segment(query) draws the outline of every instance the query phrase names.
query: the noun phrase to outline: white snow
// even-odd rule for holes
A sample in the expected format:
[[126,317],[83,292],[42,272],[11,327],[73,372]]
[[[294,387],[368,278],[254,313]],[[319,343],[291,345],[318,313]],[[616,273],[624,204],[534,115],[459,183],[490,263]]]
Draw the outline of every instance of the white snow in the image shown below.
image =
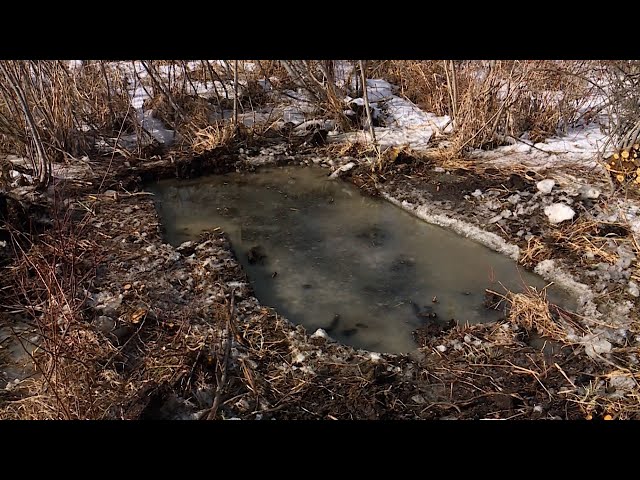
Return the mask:
[[381,361],[382,358],[380,354],[376,352],[370,352],[369,355],[370,360],[375,363]]
[[311,336],[311,337],[318,338],[330,339],[329,335],[328,335],[324,329],[320,328],[318,328]]
[[[599,152],[607,141],[607,137],[597,122],[569,129],[565,135],[557,135],[549,138],[544,142],[533,144],[526,139],[527,135],[519,139],[510,138],[513,143],[490,150],[473,150],[471,157],[488,162],[497,166],[502,165],[521,164],[533,170],[543,171],[556,169],[560,166],[577,166],[587,169],[602,169],[597,162]],[[611,146],[601,154],[606,156],[612,153]]]
[[537,182],[536,186],[538,190],[539,191],[544,194],[549,194],[552,190],[555,185],[555,181],[552,179],[546,179],[538,182]]
[[349,162],[344,165],[336,169],[329,177],[329,178],[334,179],[339,177],[340,173],[342,173],[351,170],[354,166],[355,168],[355,163],[353,162]]
[[578,313],[586,316],[588,315],[596,318],[600,316],[594,303],[593,304],[594,295],[590,288],[586,285],[575,280],[573,276],[562,268],[557,262],[552,259],[547,259],[538,263],[534,269],[534,272],[541,276],[546,280],[554,283],[573,295],[577,299],[578,305]]
[[298,351],[294,351],[292,354],[292,362],[295,363],[302,363],[306,358],[306,357],[303,353]]
[[582,198],[587,199],[596,199],[600,197],[601,191],[598,189],[594,187],[586,185],[582,185],[584,186],[579,187],[578,192],[581,196]]
[[146,89],[141,85],[137,77],[143,78],[147,77],[147,72],[137,61],[133,64],[129,63],[121,63],[121,67],[135,79],[129,89],[129,94],[131,101],[131,106],[135,109],[137,120],[142,127],[151,137],[150,139],[145,135],[140,138],[135,134],[121,135],[120,142],[126,147],[135,146],[139,141],[143,146],[153,139],[162,144],[171,145],[175,139],[175,132],[167,128],[161,120],[154,118],[152,110],[144,111],[144,101],[150,97]]
[[[367,95],[371,107],[377,115],[383,117],[386,126],[373,128],[377,141],[382,148],[400,145],[405,145],[416,150],[422,150],[427,147],[434,133],[442,131],[447,132],[451,131],[450,116],[438,116],[432,113],[423,111],[409,100],[395,95],[393,86],[385,80],[379,79],[367,79]],[[371,139],[368,131],[365,130],[334,136],[334,140],[368,143]],[[364,104],[364,99],[348,97],[344,100],[348,103]]]
[[547,216],[551,224],[557,224],[567,220],[571,220],[575,215],[575,211],[565,203],[555,203],[544,208],[544,212]]
[[592,358],[596,359],[600,358],[602,354],[610,353],[612,348],[612,344],[608,340],[601,338],[595,334],[591,334],[583,336],[582,342],[585,347],[585,353]]

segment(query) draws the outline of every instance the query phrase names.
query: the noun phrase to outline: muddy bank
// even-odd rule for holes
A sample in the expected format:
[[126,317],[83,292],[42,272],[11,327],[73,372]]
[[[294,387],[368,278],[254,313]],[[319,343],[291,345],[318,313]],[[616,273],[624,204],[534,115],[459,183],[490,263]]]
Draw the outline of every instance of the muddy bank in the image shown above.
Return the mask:
[[[422,348],[408,355],[377,354],[339,345],[322,335],[311,336],[270,309],[261,306],[255,298],[223,231],[210,231],[196,241],[174,248],[164,243],[152,198],[140,190],[143,180],[173,176],[185,176],[250,168],[275,162],[319,163],[335,167],[352,159],[328,162],[318,155],[296,158],[276,150],[260,155],[212,154],[202,165],[183,159],[177,169],[170,159],[133,165],[125,159],[115,160],[104,182],[96,165],[91,185],[65,189],[66,204],[77,227],[73,247],[85,262],[78,284],[65,295],[78,301],[73,316],[46,316],[47,310],[30,312],[41,334],[58,329],[64,332],[66,350],[56,358],[57,378],[45,386],[40,372],[0,391],[3,418],[146,418],[341,419],[543,418],[573,419],[610,414],[628,418],[637,414],[629,408],[613,408],[619,399],[630,395],[628,375],[609,363],[627,364],[638,347],[611,342],[609,352],[598,352],[608,363],[587,354],[583,345],[575,344],[549,351],[530,346],[526,340],[534,333],[505,320],[489,324],[428,330],[420,338]],[[439,202],[455,216],[474,211],[459,186],[446,187],[429,173],[434,166],[416,163],[403,172],[390,173],[378,186],[369,184],[363,166],[344,173],[355,183],[375,191],[380,184],[399,200],[418,204],[421,198]],[[418,193],[402,190],[405,181]],[[473,189],[489,190],[486,182]],[[43,353],[42,366],[51,365]],[[4,321],[10,322],[15,313],[8,313]],[[11,362],[11,355],[3,355],[3,362]],[[3,287],[15,280],[7,276]],[[475,223],[485,225],[479,215]]]

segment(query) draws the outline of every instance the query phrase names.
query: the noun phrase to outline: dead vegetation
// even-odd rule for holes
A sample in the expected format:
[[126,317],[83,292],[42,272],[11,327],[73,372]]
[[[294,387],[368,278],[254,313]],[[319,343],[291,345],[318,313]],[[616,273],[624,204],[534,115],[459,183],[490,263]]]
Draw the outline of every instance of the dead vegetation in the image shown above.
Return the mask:
[[[633,63],[581,61],[314,61],[307,60],[231,61],[145,60],[138,62],[85,61],[80,64],[58,61],[24,61],[2,62],[2,73],[5,79],[0,108],[0,147],[6,152],[24,156],[31,161],[40,183],[44,182],[51,162],[70,161],[97,151],[118,152],[146,157],[147,146],[157,140],[145,117],[149,113],[176,132],[177,147],[185,151],[202,150],[221,140],[228,144],[246,141],[247,134],[253,141],[279,134],[288,121],[284,111],[274,108],[274,102],[293,97],[305,103],[305,114],[311,119],[331,119],[337,131],[347,131],[368,126],[373,133],[369,110],[360,112],[355,120],[345,113],[358,106],[346,100],[363,97],[361,70],[370,78],[386,78],[399,87],[399,93],[427,111],[450,116],[452,130],[440,129],[439,138],[446,141],[440,147],[448,158],[460,159],[473,148],[491,148],[525,136],[523,141],[535,144],[571,126],[592,121],[603,106],[591,104],[591,93],[604,93],[598,79],[607,78],[613,93],[607,104],[619,113],[623,124],[615,132],[629,131],[629,103],[624,96],[624,88],[633,88]],[[133,93],[145,91],[148,97],[143,105],[133,105]],[[230,123],[235,127],[233,135],[224,134]],[[285,131],[279,138],[291,141]],[[382,152],[375,151],[380,164]],[[122,139],[133,135],[134,141]]]
[[[569,354],[551,365],[543,354],[518,342],[517,334],[502,325],[458,327],[422,346],[426,355],[417,365],[406,359],[373,361],[370,356],[308,337],[268,309],[250,312],[219,275],[202,270],[202,278],[214,276],[223,294],[207,309],[179,309],[179,313],[158,307],[142,281],[129,279],[121,287],[126,299],[110,331],[96,328],[97,310],[86,303],[99,265],[107,262],[102,236],[141,237],[136,230],[89,234],[88,218],[62,217],[40,238],[29,238],[14,230],[15,261],[3,279],[3,303],[11,297],[11,309],[27,316],[38,331],[38,338],[15,333],[30,360],[34,375],[0,397],[0,418],[157,418],[167,416],[171,398],[202,418],[452,418],[638,418],[637,368],[625,367],[624,356],[640,354],[629,346],[615,346],[607,368],[578,362]],[[5,79],[0,106],[0,131],[3,151],[34,159],[33,172],[46,175],[48,162],[75,162],[80,156],[95,153],[95,139],[107,138],[112,146],[142,157],[142,145],[151,137],[133,111],[127,89],[132,85],[148,89],[151,97],[144,107],[181,134],[181,147],[199,155],[272,132],[283,119],[275,115],[247,127],[234,116],[253,113],[270,100],[259,80],[267,79],[272,89],[301,88],[312,93],[320,115],[330,115],[345,129],[343,91],[327,83],[333,76],[329,62],[258,62],[254,70],[239,62],[240,85],[232,62],[201,61],[195,67],[183,61],[145,62],[146,77],[122,70],[107,62],[87,62],[77,70],[62,62],[5,62]],[[326,151],[339,156],[374,157],[373,174],[383,175],[404,162],[447,158],[446,169],[471,168],[462,155],[471,147],[489,148],[527,131],[533,144],[578,121],[588,121],[583,102],[592,86],[582,80],[589,65],[583,62],[367,62],[368,75],[385,76],[400,85],[401,93],[432,112],[451,115],[456,127],[449,138],[452,146],[423,155],[401,146],[378,153],[371,143],[327,144]],[[507,324],[564,343],[569,331],[584,333],[571,315],[547,303],[544,292],[530,291],[503,295],[508,308]],[[585,220],[555,231],[552,239],[587,265],[594,258],[614,265],[618,258],[606,244],[633,241],[619,225]],[[520,262],[531,266],[550,256],[552,245],[533,236]],[[117,141],[123,134],[136,134],[138,147],[126,147]],[[207,99],[198,93],[197,81],[216,85]],[[31,123],[20,104],[22,97],[33,106]],[[558,393],[549,385],[566,384]],[[544,415],[534,408],[544,402]],[[38,162],[40,142],[44,164]],[[447,346],[444,353],[434,347]]]
[[454,129],[450,137],[452,152],[456,155],[467,152],[472,148],[491,148],[505,144],[510,137],[518,138],[527,132],[530,143],[535,144],[581,121],[589,121],[584,112],[588,109],[589,95],[596,88],[587,81],[588,73],[596,66],[589,62],[549,61],[444,61],[393,61],[381,62],[374,71],[400,87],[400,93],[428,111],[451,116]]

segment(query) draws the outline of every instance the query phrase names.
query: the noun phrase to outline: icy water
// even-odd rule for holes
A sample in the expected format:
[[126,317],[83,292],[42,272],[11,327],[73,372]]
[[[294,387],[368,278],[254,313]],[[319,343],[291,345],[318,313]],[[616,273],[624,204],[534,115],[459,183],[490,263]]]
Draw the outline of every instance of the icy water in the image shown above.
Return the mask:
[[[321,327],[338,341],[368,350],[396,353],[407,352],[417,348],[412,332],[426,322],[456,320],[459,324],[497,320],[503,313],[483,307],[485,288],[504,292],[502,285],[519,292],[525,284],[541,289],[547,284],[541,277],[520,269],[514,261],[479,244],[440,227],[428,224],[384,200],[363,196],[356,187],[339,180],[327,179],[327,170],[319,168],[284,167],[267,169],[254,173],[219,175],[189,180],[166,180],[149,186],[165,228],[167,241],[176,246],[185,241],[196,239],[202,230],[219,227],[229,234],[235,253],[248,275],[258,299],[292,321],[303,325],[310,334]],[[552,287],[547,290],[550,300],[567,305],[569,297]]]

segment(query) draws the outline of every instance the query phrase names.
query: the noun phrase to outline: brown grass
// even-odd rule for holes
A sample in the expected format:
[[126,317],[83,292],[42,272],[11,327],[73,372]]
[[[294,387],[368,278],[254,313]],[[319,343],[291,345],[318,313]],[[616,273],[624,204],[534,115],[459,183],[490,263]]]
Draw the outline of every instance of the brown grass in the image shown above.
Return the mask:
[[380,63],[375,71],[400,87],[400,93],[426,110],[453,117],[454,129],[451,148],[456,154],[465,152],[472,148],[489,148],[503,144],[509,136],[518,137],[528,131],[531,143],[539,142],[561,130],[565,129],[580,118],[589,93],[593,87],[584,78],[588,71],[597,65],[588,62],[546,61],[454,61],[452,72],[449,61],[391,61]]
[[552,253],[546,244],[538,237],[532,237],[527,242],[527,248],[522,249],[522,253],[518,261],[521,264],[529,268],[535,267],[538,263],[551,257]]
[[550,311],[545,289],[539,292],[533,287],[527,287],[524,293],[514,293],[510,292],[507,296],[507,300],[509,304],[509,310],[507,318],[510,322],[520,326],[528,332],[535,332],[545,337],[551,338],[558,341],[566,341],[567,330],[553,318]]
[[221,123],[223,124],[210,125],[204,128],[199,128],[194,125],[190,126],[194,135],[191,141],[191,147],[194,153],[199,154],[209,151],[221,146],[229,145],[234,139],[235,130],[232,124],[228,123]]

